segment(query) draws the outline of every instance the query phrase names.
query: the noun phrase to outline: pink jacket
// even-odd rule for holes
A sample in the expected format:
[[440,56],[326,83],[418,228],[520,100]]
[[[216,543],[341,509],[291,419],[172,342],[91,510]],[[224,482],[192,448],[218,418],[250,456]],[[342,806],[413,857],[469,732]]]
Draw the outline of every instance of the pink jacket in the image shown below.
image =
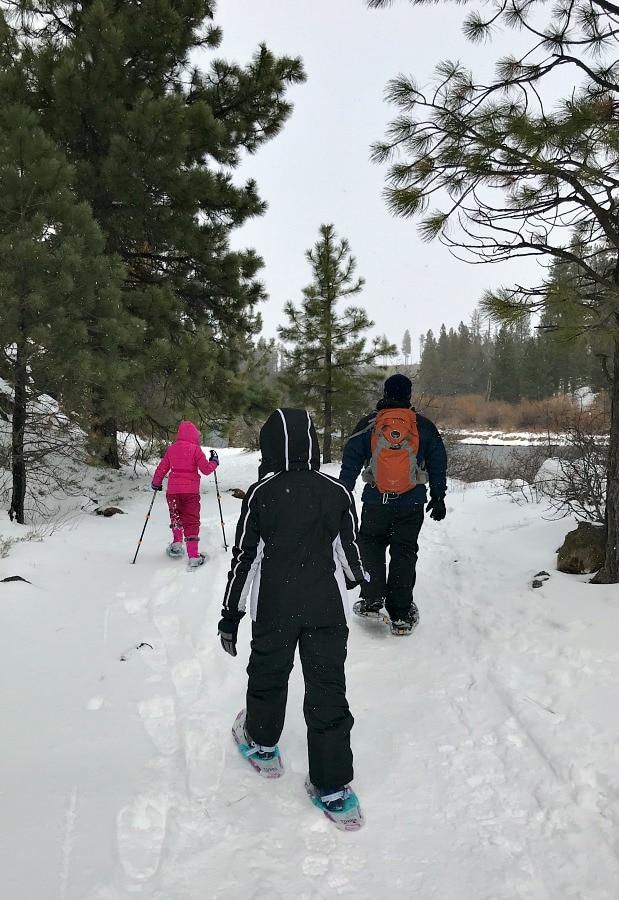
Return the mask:
[[156,486],[161,485],[165,476],[169,471],[167,494],[184,493],[194,493],[199,492],[200,484],[200,472],[206,475],[211,474],[218,466],[217,461],[208,461],[200,445],[200,433],[194,424],[189,421],[184,421],[179,425],[176,441],[168,447],[153,476],[152,483]]

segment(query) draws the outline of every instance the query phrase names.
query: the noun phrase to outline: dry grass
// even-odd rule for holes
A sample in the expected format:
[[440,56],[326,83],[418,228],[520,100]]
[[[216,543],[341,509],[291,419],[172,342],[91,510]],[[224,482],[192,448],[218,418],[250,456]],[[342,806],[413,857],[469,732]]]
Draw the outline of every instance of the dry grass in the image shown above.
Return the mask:
[[[580,402],[569,395],[561,395],[541,401],[522,401],[516,405],[500,401],[486,401],[482,395],[468,395],[453,397],[428,396],[415,397],[415,408],[432,419],[441,431],[468,430],[490,430],[504,433],[528,431],[543,434],[556,430],[557,426],[565,427],[583,415],[583,408]],[[586,406],[586,413],[598,418],[600,414],[609,416],[609,401],[606,394],[598,394],[590,406]]]

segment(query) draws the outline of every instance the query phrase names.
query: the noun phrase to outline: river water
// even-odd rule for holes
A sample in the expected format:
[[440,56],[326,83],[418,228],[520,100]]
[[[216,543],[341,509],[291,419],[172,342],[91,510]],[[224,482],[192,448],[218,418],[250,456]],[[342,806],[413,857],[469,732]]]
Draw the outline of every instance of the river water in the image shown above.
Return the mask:
[[446,442],[448,455],[448,475],[453,478],[468,481],[481,481],[495,479],[522,479],[532,484],[543,464],[550,457],[565,456],[569,449],[564,446],[550,446],[546,444],[516,444],[512,445],[502,444],[468,443],[447,438]]

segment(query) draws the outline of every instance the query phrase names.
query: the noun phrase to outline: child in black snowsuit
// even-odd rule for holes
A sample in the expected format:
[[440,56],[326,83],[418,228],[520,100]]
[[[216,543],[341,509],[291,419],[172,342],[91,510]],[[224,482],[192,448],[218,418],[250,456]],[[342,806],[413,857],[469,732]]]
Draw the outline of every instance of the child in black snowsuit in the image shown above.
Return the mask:
[[259,471],[260,480],[249,488],[243,500],[219,628],[222,647],[235,657],[237,633],[251,585],[250,611],[253,622],[245,716],[241,715],[248,758],[254,752],[260,760],[280,755],[276,745],[283,730],[289,677],[298,645],[305,683],[304,714],[307,726],[310,787],[327,810],[340,811],[350,791],[348,782],[354,777],[350,733],[354,721],[347,702],[344,666],[347,652],[349,602],[346,585],[359,584],[365,577],[357,540],[357,518],[350,492],[335,478],[319,472],[320,452],[314,425],[307,411],[298,409],[276,409],[260,431],[261,465]]

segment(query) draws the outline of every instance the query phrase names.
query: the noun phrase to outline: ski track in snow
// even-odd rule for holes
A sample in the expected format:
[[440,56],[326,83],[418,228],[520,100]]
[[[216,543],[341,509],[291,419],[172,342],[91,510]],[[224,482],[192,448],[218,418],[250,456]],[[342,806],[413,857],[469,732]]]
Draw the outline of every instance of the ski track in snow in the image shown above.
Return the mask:
[[62,849],[62,861],[60,877],[60,895],[63,900],[67,897],[67,889],[69,880],[70,864],[77,822],[77,797],[78,791],[77,786],[74,786],[69,801],[65,820],[64,839]]
[[[259,778],[237,753],[229,729],[244,699],[250,626],[247,618],[241,624],[238,658],[225,656],[215,636],[222,597],[210,593],[211,584],[222,585],[231,555],[215,551],[203,569],[189,574],[180,562],[162,558],[145,588],[144,579],[119,583],[116,601],[149,637],[146,648],[125,647],[123,658],[148,670],[137,711],[154,750],[135,793],[117,813],[116,832],[119,866],[114,882],[96,887],[90,897],[107,900],[139,896],[160,900],[317,900],[324,898],[481,900],[616,900],[619,875],[619,746],[600,728],[594,729],[577,708],[560,708],[565,689],[578,686],[592,669],[616,679],[618,655],[606,658],[570,646],[570,634],[586,627],[574,620],[558,637],[556,622],[537,616],[538,593],[524,580],[517,596],[501,596],[501,567],[492,563],[492,534],[479,527],[476,553],[458,559],[458,534],[449,517],[442,524],[426,521],[422,534],[416,595],[422,622],[411,638],[394,639],[380,623],[352,620],[348,670],[349,700],[357,722],[353,731],[357,789],[366,817],[366,827],[357,834],[340,833],[308,803],[303,786],[307,766],[298,663],[292,675],[286,727],[280,743],[286,773],[274,782]],[[372,678],[372,695],[393,706],[393,725],[377,734],[363,683]],[[65,855],[68,868],[75,796],[68,811]],[[409,796],[400,792],[401,771],[417,786]],[[467,593],[467,582],[488,587],[479,597]],[[401,877],[403,858],[410,860],[406,880]],[[288,884],[305,884],[293,894]]]

